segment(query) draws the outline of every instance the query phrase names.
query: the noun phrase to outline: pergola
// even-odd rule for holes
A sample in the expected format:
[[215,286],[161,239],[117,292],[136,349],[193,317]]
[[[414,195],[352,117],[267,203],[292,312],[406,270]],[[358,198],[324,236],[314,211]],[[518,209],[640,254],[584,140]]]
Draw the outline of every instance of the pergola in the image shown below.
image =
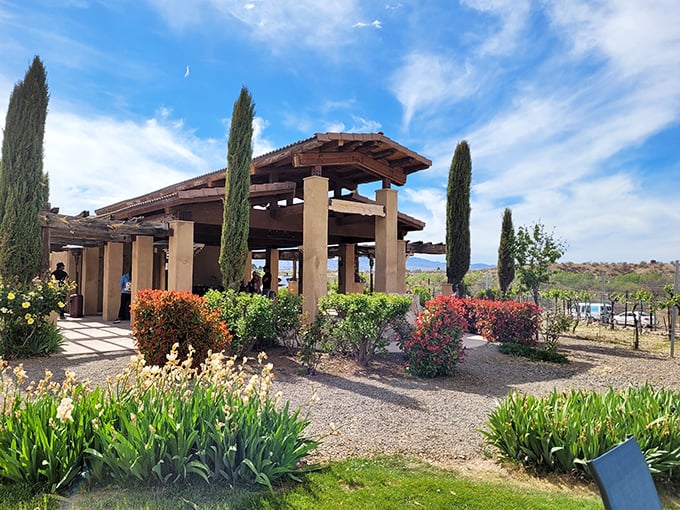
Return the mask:
[[[403,186],[411,173],[429,168],[432,162],[381,134],[324,133],[299,141],[253,159],[250,171],[250,225],[248,245],[254,258],[265,257],[274,274],[280,259],[293,259],[299,266],[298,290],[305,295],[306,311],[314,312],[317,298],[325,294],[328,254],[339,256],[339,283],[341,292],[358,291],[360,284],[355,281],[355,268],[359,244],[365,254],[369,242],[376,265],[375,291],[404,292],[406,248],[405,237],[409,232],[423,230],[424,222],[397,211],[397,192],[392,186]],[[120,265],[112,259],[121,256],[120,250],[107,254],[106,246],[131,244],[133,288],[152,288],[189,289],[197,285],[214,286],[219,280],[218,258],[222,224],[226,171],[222,169],[98,209],[94,218],[66,218],[45,214],[43,221],[50,229],[53,252],[71,234],[69,241],[86,247],[104,246],[103,266]],[[358,194],[359,185],[380,183],[373,199]],[[165,259],[169,270],[164,278]]]

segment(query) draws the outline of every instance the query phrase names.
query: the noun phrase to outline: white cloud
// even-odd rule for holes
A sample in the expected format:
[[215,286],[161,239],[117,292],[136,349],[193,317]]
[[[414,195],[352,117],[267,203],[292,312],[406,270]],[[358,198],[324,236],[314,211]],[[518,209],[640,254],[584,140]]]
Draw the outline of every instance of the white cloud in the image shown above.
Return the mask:
[[211,21],[217,15],[221,22],[232,23],[235,19],[246,29],[245,33],[249,36],[268,43],[272,51],[277,52],[285,46],[297,46],[302,45],[316,50],[344,46],[351,42],[350,35],[354,20],[362,18],[360,3],[355,0],[350,0],[339,2],[319,2],[315,0],[297,0],[293,2],[260,0],[244,3],[239,0],[203,0],[196,2],[186,2],[182,0],[148,0],[161,14],[173,28],[182,29]]
[[139,121],[123,121],[104,116],[84,117],[60,110],[58,106],[51,108],[46,123],[44,168],[50,175],[50,202],[64,214],[74,214],[84,209],[94,210],[108,204],[155,190],[224,165],[224,140],[199,140],[191,132],[184,129],[181,124],[168,119],[167,112],[160,112],[156,118]]
[[412,52],[405,56],[402,66],[393,73],[390,82],[391,89],[403,107],[402,125],[406,130],[415,114],[421,111],[427,112],[438,111],[444,106],[470,96],[477,88],[473,67],[468,63],[458,64],[451,58],[446,56],[420,52]]
[[382,22],[376,19],[375,21],[369,23],[365,22],[358,22],[353,25],[352,24],[352,28],[365,28],[372,27],[377,29],[381,29],[382,27]]
[[500,24],[500,29],[491,34],[482,34],[482,41],[476,51],[480,55],[506,55],[512,53],[525,26],[530,6],[528,1],[524,0],[462,0],[462,3],[481,12],[497,16]]

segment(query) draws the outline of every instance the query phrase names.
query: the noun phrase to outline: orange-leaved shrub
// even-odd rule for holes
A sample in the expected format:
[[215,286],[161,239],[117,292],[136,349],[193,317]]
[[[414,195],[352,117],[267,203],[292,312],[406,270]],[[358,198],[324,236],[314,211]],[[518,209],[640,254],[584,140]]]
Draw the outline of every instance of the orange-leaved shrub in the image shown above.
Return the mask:
[[414,330],[410,336],[401,342],[401,347],[407,360],[406,368],[409,373],[421,377],[451,376],[456,364],[462,361],[464,349],[462,338],[467,329],[467,322],[465,316],[466,311],[461,300],[451,296],[438,296],[426,303],[425,308],[417,317]]
[[228,348],[232,337],[225,322],[222,321],[218,312],[210,309],[204,299],[187,291],[166,291],[149,289],[139,291],[131,308],[134,318],[132,333],[138,349],[149,365],[165,365],[166,356],[171,350],[173,344],[178,343],[178,355],[183,358],[187,357],[190,344],[195,351],[193,355],[194,364],[197,366],[205,360],[209,351],[218,352]]

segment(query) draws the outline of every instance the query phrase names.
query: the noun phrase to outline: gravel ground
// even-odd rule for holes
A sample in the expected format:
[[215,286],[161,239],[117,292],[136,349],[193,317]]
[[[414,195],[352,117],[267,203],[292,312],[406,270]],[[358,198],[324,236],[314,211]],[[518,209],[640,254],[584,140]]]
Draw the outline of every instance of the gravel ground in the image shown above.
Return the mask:
[[[559,347],[571,361],[565,365],[529,361],[500,354],[493,343],[466,351],[465,359],[452,378],[418,379],[404,373],[400,353],[383,355],[368,368],[362,368],[348,360],[324,358],[315,376],[309,376],[297,361],[280,350],[271,353],[269,359],[274,365],[275,379],[274,391],[281,391],[294,407],[305,405],[315,392],[320,401],[309,408],[311,423],[308,433],[323,436],[323,442],[314,456],[315,460],[339,459],[352,455],[367,455],[379,453],[401,453],[416,456],[435,465],[465,467],[472,469],[496,469],[494,462],[484,455],[483,437],[478,432],[488,414],[513,388],[527,393],[544,394],[554,389],[579,388],[600,390],[648,381],[660,386],[680,389],[680,359],[595,341],[563,338]],[[60,379],[65,369],[73,369],[78,377],[97,383],[116,373],[127,364],[129,357],[128,353],[115,356],[55,356],[23,361],[31,379],[39,379],[47,367]],[[329,434],[334,428],[339,430],[339,434]]]

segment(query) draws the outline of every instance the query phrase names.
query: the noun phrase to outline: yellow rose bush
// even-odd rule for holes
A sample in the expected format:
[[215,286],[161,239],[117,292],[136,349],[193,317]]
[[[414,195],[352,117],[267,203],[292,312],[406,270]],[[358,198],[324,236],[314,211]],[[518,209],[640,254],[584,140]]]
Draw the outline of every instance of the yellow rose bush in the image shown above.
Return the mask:
[[58,311],[63,307],[68,295],[73,288],[73,284],[68,282],[61,283],[51,278],[46,278],[42,280],[36,280],[26,287],[13,283],[0,282],[0,336],[2,340],[0,344],[0,355],[6,358],[15,357],[27,357],[47,354],[56,350],[63,341],[63,337],[54,324],[47,319],[52,311]]

